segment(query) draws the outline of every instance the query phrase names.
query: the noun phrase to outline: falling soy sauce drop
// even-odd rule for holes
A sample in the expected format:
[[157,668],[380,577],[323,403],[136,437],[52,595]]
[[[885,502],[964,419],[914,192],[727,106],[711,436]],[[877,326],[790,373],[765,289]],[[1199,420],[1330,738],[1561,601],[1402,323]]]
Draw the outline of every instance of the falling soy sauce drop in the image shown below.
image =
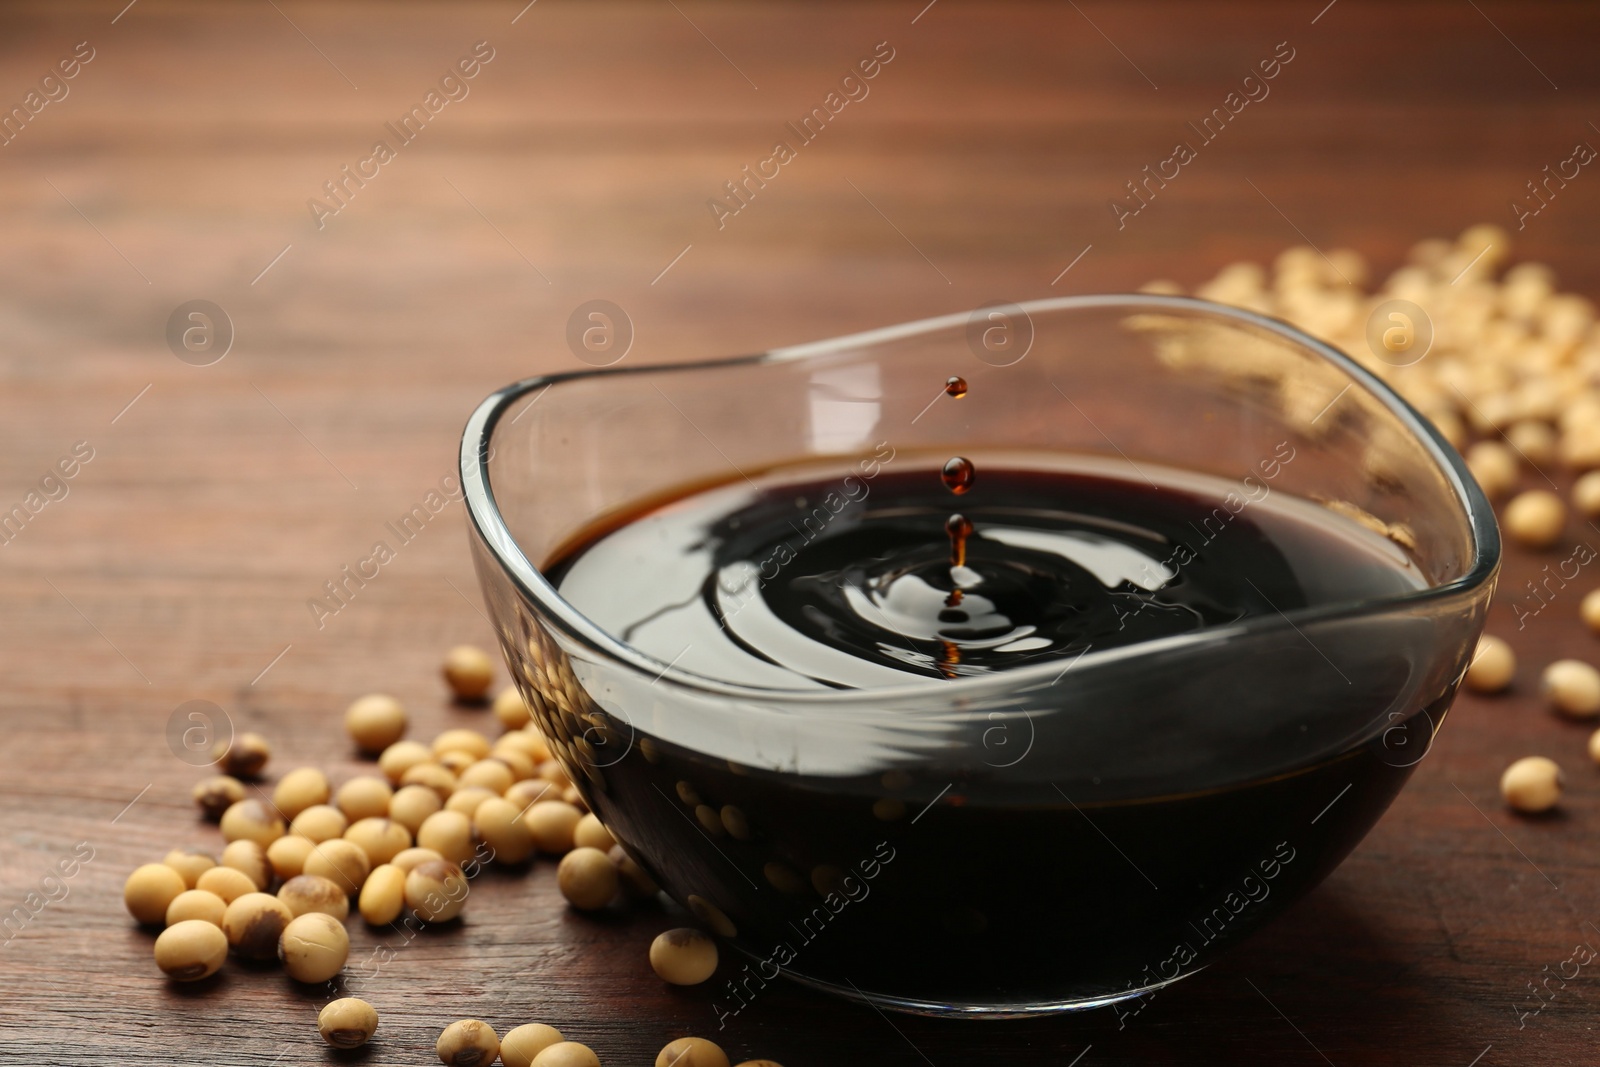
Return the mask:
[[952,458],[945,463],[941,471],[941,477],[944,484],[951,492],[957,495],[963,494],[971,488],[975,479],[975,467],[972,462],[964,457],[957,456]]
[[947,520],[945,528],[950,540],[950,561],[952,567],[965,567],[966,561],[967,541],[973,531],[973,524],[961,513],[954,513]]
[[951,398],[960,399],[966,395],[968,388],[966,380],[958,376],[950,376],[945,383],[945,391]]

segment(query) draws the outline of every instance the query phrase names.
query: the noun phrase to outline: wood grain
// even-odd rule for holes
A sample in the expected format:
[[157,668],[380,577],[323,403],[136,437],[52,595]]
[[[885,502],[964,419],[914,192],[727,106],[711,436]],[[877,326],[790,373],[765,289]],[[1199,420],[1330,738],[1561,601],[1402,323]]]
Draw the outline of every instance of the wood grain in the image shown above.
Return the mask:
[[[305,603],[451,470],[459,427],[475,401],[509,379],[578,365],[563,339],[571,309],[596,296],[622,304],[636,325],[639,363],[751,351],[1008,299],[1129,288],[1159,275],[1193,286],[1234,258],[1268,259],[1292,242],[1355,246],[1388,270],[1415,239],[1511,216],[1507,205],[1540,170],[1598,133],[1600,9],[1575,5],[1421,3],[1052,5],[900,2],[875,4],[563,3],[229,4],[113,2],[9,4],[0,14],[0,103],[15,101],[84,39],[94,57],[0,154],[0,512],[19,502],[78,441],[95,456],[1,551],[0,914],[20,905],[77,841],[95,856],[0,952],[0,1061],[33,1064],[429,1063],[437,1030],[455,1017],[552,1022],[614,1064],[647,1063],[670,1037],[711,1032],[740,1059],[766,1055],[787,1064],[1115,1063],[1557,1064],[1593,1061],[1588,970],[1531,1017],[1528,985],[1600,935],[1595,876],[1600,787],[1582,749],[1586,732],[1541,710],[1533,680],[1549,658],[1596,653],[1575,612],[1587,574],[1517,632],[1510,603],[1550,557],[1510,552],[1492,623],[1524,660],[1515,691],[1500,700],[1465,697],[1393,811],[1323,888],[1213,969],[1156,996],[1142,1011],[991,1025],[894,1018],[776,986],[718,1035],[708,990],[667,990],[646,968],[645,945],[672,917],[646,910],[627,923],[587,919],[562,908],[550,866],[486,877],[462,926],[417,938],[370,980],[382,1040],[357,1056],[331,1056],[314,1035],[316,1000],[273,971],[230,967],[203,990],[163,983],[116,896],[127,871],[179,844],[218,844],[186,799],[197,773],[168,750],[166,721],[181,701],[208,699],[274,741],[278,771],[311,761],[351,775],[337,716],[359,692],[387,687],[413,707],[417,734],[483,718],[444,702],[435,664],[448,643],[487,640],[455,504],[320,630]],[[1284,40],[1296,51],[1271,88],[1120,232],[1105,204]],[[706,204],[882,40],[896,55],[830,126],[720,230]],[[480,40],[494,59],[320,231],[305,204]],[[1569,289],[1600,296],[1600,178],[1584,172],[1519,236],[1518,255],[1552,262]],[[1537,751],[1567,766],[1571,795],[1557,817],[1514,820],[1497,805],[1495,779],[1509,758]],[[167,350],[167,316],[193,298],[224,306],[237,333],[226,359],[194,368]],[[355,961],[381,941],[355,923]]]

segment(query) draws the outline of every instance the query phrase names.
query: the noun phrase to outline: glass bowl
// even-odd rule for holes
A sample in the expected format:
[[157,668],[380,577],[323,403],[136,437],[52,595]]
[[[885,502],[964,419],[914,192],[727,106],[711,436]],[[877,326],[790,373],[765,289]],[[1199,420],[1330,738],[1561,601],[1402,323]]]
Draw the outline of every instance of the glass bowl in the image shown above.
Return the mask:
[[[737,1013],[780,975],[891,1010],[1000,1018],[1109,1004],[1186,977],[1318,883],[1372,827],[1432,743],[1482,628],[1501,549],[1491,509],[1457,455],[1429,424],[1356,361],[1285,324],[1248,312],[1175,296],[1077,296],[983,309],[725,361],[585,371],[527,379],[489,396],[468,420],[460,456],[477,571],[507,661],[540,730],[591,808],[657,883],[737,952],[713,980],[719,1012]],[[938,466],[953,453],[988,462],[1058,464],[1126,477],[1201,479],[1230,515],[1266,488],[1317,521],[1376,533],[1418,579],[1402,593],[1347,602],[1336,588],[1320,604],[989,674],[857,688],[806,689],[727,681],[701,671],[694,652],[630,645],[595,624],[553,587],[541,570],[575,535],[696,487],[760,482],[800,468],[838,479]],[[942,392],[947,375],[965,377],[971,392],[958,402]]]

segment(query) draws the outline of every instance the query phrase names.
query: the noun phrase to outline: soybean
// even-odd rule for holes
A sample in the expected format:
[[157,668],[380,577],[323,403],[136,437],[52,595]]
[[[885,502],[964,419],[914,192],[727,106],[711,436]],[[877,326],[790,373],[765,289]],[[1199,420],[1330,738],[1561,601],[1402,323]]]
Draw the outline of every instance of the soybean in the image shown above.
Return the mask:
[[279,942],[278,954],[287,974],[294,980],[305,983],[327,982],[340,972],[348,958],[349,937],[342,923],[330,916],[317,912],[297,916],[284,929]]
[[217,865],[215,859],[209,855],[196,849],[173,849],[163,858],[163,863],[177,871],[183,879],[188,888],[193,889],[198,878],[205,870]]
[[365,818],[353,824],[345,833],[344,838],[360,847],[366,854],[371,866],[383,865],[413,844],[412,833],[398,822],[385,818]]
[[500,1045],[500,1058],[504,1067],[530,1067],[536,1057],[547,1048],[564,1041],[562,1034],[554,1027],[538,1023],[530,1023],[515,1027],[502,1038]]
[[1600,716],[1600,671],[1581,661],[1569,659],[1555,661],[1546,668],[1541,681],[1541,690],[1556,710],[1571,718],[1586,719]]
[[448,650],[441,669],[446,682],[457,699],[469,702],[483,700],[493,681],[493,662],[487,653],[475,646],[461,645]]
[[206,921],[192,919],[181,921],[163,931],[155,941],[154,956],[158,967],[170,977],[178,981],[194,981],[208,977],[216,972],[225,960],[229,942],[220,927]]
[[1485,634],[1479,638],[1473,658],[1466,672],[1465,681],[1468,687],[1478,692],[1489,693],[1502,691],[1509,685],[1515,672],[1516,664],[1515,656],[1510,647],[1503,639]]
[[325,774],[316,768],[302,767],[289,772],[280,779],[274,789],[272,800],[274,806],[285,819],[291,820],[306,809],[314,805],[326,804],[331,797],[331,786]]
[[365,851],[352,842],[340,838],[319,843],[306,858],[304,869],[306,874],[320,876],[333,882],[350,895],[357,894],[371,870],[371,863]]
[[289,827],[289,833],[308,838],[316,844],[341,837],[348,828],[349,821],[338,809],[328,805],[313,805],[298,814]]
[[165,916],[165,924],[170,927],[182,921],[197,920],[208,922],[221,927],[228,906],[221,898],[210,892],[192,888],[180,894],[168,906]]
[[472,857],[474,850],[471,821],[466,815],[452,811],[441,811],[429,816],[422,824],[417,832],[416,845],[437,851],[448,861],[459,864],[465,862]]
[[247,874],[230,867],[217,866],[202,873],[196,884],[197,889],[211,892],[228,904],[246,894],[258,891],[258,887]]
[[1523,813],[1539,813],[1553,808],[1561,797],[1564,777],[1558,765],[1548,758],[1533,756],[1516,760],[1503,773],[1500,784],[1502,796],[1510,807]]
[[291,833],[274,841],[266,850],[267,858],[277,878],[286,881],[302,874],[305,860],[317,843],[308,838]]
[[696,1037],[684,1037],[671,1042],[662,1049],[655,1060],[656,1067],[729,1067],[730,1060],[720,1047],[708,1040]]
[[395,791],[384,779],[368,776],[351,779],[339,788],[334,799],[335,806],[353,823],[362,819],[387,815]]
[[274,875],[274,869],[268,858],[266,849],[254,841],[246,840],[236,840],[225,846],[221,859],[221,866],[237,870],[249,877],[259,891],[270,885]]
[[318,1033],[329,1046],[342,1049],[352,1049],[365,1044],[373,1037],[379,1021],[378,1013],[372,1005],[358,998],[348,997],[332,1001],[318,1013]]
[[414,835],[427,817],[443,809],[443,801],[437,792],[425,785],[416,784],[404,786],[395,793],[388,806],[387,813],[390,818],[404,826]]
[[372,754],[380,753],[403,738],[408,724],[405,709],[397,699],[385,694],[369,694],[356,699],[346,710],[344,722],[347,732],[362,752]]
[[595,848],[579,847],[567,853],[560,862],[557,873],[559,889],[568,902],[579,909],[592,910],[604,907],[615,897],[619,887],[619,877],[616,867],[605,853]]
[[288,925],[296,918],[277,897],[258,892],[242,895],[227,906],[221,926],[230,946],[242,957],[252,960],[271,959],[276,955],[280,938]]
[[574,835],[582,814],[576,807],[561,800],[541,800],[529,807],[525,816],[525,821],[538,849],[547,853],[560,854],[570,851],[574,845]]
[[587,1046],[579,1042],[564,1041],[547,1047],[534,1057],[531,1067],[600,1067],[599,1057]]
[[500,1043],[494,1030],[482,1021],[469,1019],[455,1022],[446,1027],[436,1042],[436,1051],[441,1061],[449,1067],[487,1067],[494,1062],[500,1051]]
[[716,943],[701,931],[691,928],[676,928],[664,932],[656,937],[650,946],[649,959],[652,968],[661,979],[671,984],[688,986],[703,983],[713,975],[718,965],[719,953]]
[[478,806],[473,816],[473,825],[476,835],[494,851],[494,858],[499,862],[513,864],[522,862],[532,855],[535,848],[532,834],[522,816],[521,810],[514,802],[494,796],[486,800]]
[[230,842],[241,840],[253,841],[264,847],[283,835],[288,830],[282,817],[261,800],[250,798],[231,805],[221,817],[220,826],[224,839]]
[[349,908],[348,894],[344,887],[325,877],[314,875],[304,874],[287,880],[278,890],[278,899],[284,903],[294,917],[314,913],[322,913],[342,922],[348,916]]
[[466,878],[460,867],[447,861],[430,861],[418,865],[407,874],[404,889],[406,903],[422,922],[445,922],[457,917],[463,909],[469,890]]
[[417,741],[402,740],[387,746],[379,757],[378,764],[380,769],[392,784],[399,785],[405,772],[414,766],[432,759],[432,752],[429,747]]
[[218,775],[203,780],[194,787],[193,798],[205,816],[214,821],[219,820],[231,805],[245,799],[246,791],[242,782],[235,778],[225,775]]
[[219,742],[213,752],[214,759],[226,773],[235,777],[248,779],[258,777],[271,757],[271,747],[260,734],[247,732],[237,736],[230,742]]
[[400,915],[405,903],[404,889],[408,871],[392,864],[383,864],[374,869],[363,886],[359,897],[358,906],[364,920],[375,927],[390,924]]
[[175,899],[189,888],[181,874],[166,864],[146,864],[136,868],[129,876],[124,885],[124,901],[129,912],[139,923],[151,925],[164,923],[167,909]]

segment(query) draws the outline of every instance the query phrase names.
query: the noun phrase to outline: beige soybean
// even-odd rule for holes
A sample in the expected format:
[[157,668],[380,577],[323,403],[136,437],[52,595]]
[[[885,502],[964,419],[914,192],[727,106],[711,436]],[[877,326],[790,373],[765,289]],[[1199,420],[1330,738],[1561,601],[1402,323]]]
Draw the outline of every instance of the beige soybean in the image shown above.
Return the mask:
[[559,889],[568,902],[579,909],[592,910],[604,907],[615,897],[620,885],[617,869],[607,854],[595,848],[579,847],[567,853],[559,863],[557,875]]
[[676,928],[664,932],[656,937],[649,947],[649,960],[652,968],[662,980],[675,985],[697,985],[709,979],[718,967],[719,951],[715,941],[701,931],[691,928]]
[[506,733],[496,741],[496,747],[513,747],[524,754],[536,765],[550,758],[551,753],[547,741],[537,727],[531,724],[523,729]]
[[1505,435],[1507,443],[1532,464],[1541,466],[1556,461],[1559,439],[1555,431],[1549,424],[1538,419],[1525,419],[1514,424],[1507,429]]
[[444,810],[463,815],[471,820],[477,809],[484,801],[498,797],[500,794],[492,790],[479,786],[473,786],[457,789],[445,803]]
[[441,673],[455,697],[464,701],[477,701],[483,699],[492,685],[494,673],[492,660],[486,652],[474,646],[460,645],[448,650],[441,668]]
[[472,817],[475,834],[493,850],[495,861],[511,864],[523,862],[535,852],[533,837],[522,816],[521,808],[513,802],[493,796],[480,804]]
[[537,766],[532,758],[519,749],[497,744],[491,753],[490,759],[504,764],[511,773],[513,782],[521,781],[535,777],[537,773]]
[[170,866],[152,863],[135,868],[124,883],[124,902],[130,914],[140,923],[150,925],[162,924],[171,903],[189,888],[181,874]]
[[1600,730],[1596,730],[1590,737],[1588,741],[1587,749],[1590,756],[1596,763],[1600,763]]
[[1500,787],[1503,799],[1512,808],[1523,813],[1539,813],[1553,808],[1561,797],[1564,778],[1559,766],[1553,761],[1545,757],[1531,756],[1517,760],[1506,769],[1501,778]]
[[298,814],[289,827],[290,833],[311,839],[315,844],[341,837],[348,828],[349,821],[341,811],[329,805],[313,805]]
[[553,1045],[561,1043],[564,1039],[560,1031],[551,1026],[538,1023],[530,1023],[515,1027],[502,1038],[500,1044],[500,1059],[504,1067],[530,1067],[537,1055]]
[[516,780],[509,766],[500,760],[490,757],[477,760],[463,770],[458,777],[458,786],[463,787],[480,787],[491,790],[495,795],[502,795]]
[[192,794],[194,800],[205,816],[214,821],[219,820],[228,808],[247,797],[244,784],[237,779],[226,775],[217,775],[203,780],[194,787]]
[[600,1059],[588,1046],[578,1042],[564,1041],[549,1046],[537,1054],[532,1061],[531,1067],[600,1067]]
[[348,916],[349,910],[348,892],[339,884],[323,876],[302,874],[286,881],[278,890],[278,899],[284,903],[294,917],[312,913],[321,913],[342,921]]
[[433,755],[429,746],[417,741],[401,740],[386,747],[379,756],[378,763],[380,770],[392,784],[399,785],[405,772],[412,767],[432,760]]
[[540,778],[530,778],[514,783],[504,794],[505,799],[517,804],[520,810],[526,811],[532,804],[542,799],[559,799],[552,784]]
[[220,742],[213,751],[214,758],[224,772],[237,778],[249,779],[259,776],[270,758],[271,748],[267,741],[259,734],[247,732],[239,735],[230,742]]
[[285,881],[302,874],[305,860],[317,843],[306,837],[291,833],[274,841],[266,850],[267,858],[277,878]]
[[435,758],[449,752],[462,752],[472,756],[475,760],[487,757],[491,750],[490,742],[483,734],[475,730],[460,728],[444,731],[435,737],[432,746],[432,752]]
[[350,895],[356,894],[370,872],[371,864],[365,851],[354,843],[341,838],[323,842],[317,845],[307,857],[304,867],[305,874],[326,878],[342,888]]
[[343,968],[349,954],[349,938],[344,926],[336,918],[317,912],[297,916],[285,927],[279,942],[278,954],[286,972],[292,979],[304,983],[319,983],[334,978]]
[[1502,523],[1507,534],[1523,546],[1533,549],[1548,549],[1560,539],[1565,526],[1566,508],[1560,497],[1547,490],[1530,490],[1515,497],[1506,505],[1502,514]]
[[275,873],[264,846],[249,840],[237,840],[225,845],[219,865],[240,871],[248,876],[258,889],[264,889],[271,884]]
[[444,803],[437,792],[425,785],[405,785],[395,793],[387,809],[388,817],[406,827],[414,836],[427,817],[443,809]]
[[469,890],[467,880],[460,867],[447,861],[429,861],[414,868],[407,874],[404,889],[406,903],[422,922],[444,922],[455,918],[462,912]]
[[730,1062],[725,1052],[711,1041],[696,1037],[684,1037],[671,1042],[662,1049],[655,1060],[656,1067],[730,1067]]
[[196,884],[197,889],[213,893],[226,903],[230,903],[242,895],[258,891],[258,888],[249,876],[242,872],[229,867],[219,866],[208,870],[199,877]]
[[417,833],[416,842],[418,846],[434,850],[450,862],[458,864],[464,863],[474,855],[474,844],[471,820],[463,813],[452,811],[441,811],[429,816],[422,824]]
[[402,739],[408,724],[406,710],[396,698],[385,694],[368,694],[357,699],[348,706],[344,720],[345,729],[360,751],[370,754],[378,754]]
[[182,921],[197,920],[209,922],[220,927],[228,906],[221,898],[210,892],[192,888],[180,894],[168,906],[165,916],[165,925],[170,926]]
[[269,894],[257,892],[243,895],[227,905],[222,925],[223,931],[231,948],[243,958],[254,960],[272,959],[276,956],[280,938],[287,926],[296,918],[282,901]]
[[518,730],[527,726],[531,720],[530,710],[519,691],[513,686],[501,690],[495,697],[492,708],[495,718],[508,730]]
[[363,819],[351,825],[344,835],[344,839],[354,843],[366,853],[371,867],[387,863],[395,856],[413,845],[412,833],[404,826],[388,817]]
[[391,785],[381,778],[365,776],[352,779],[339,787],[334,798],[334,804],[349,821],[353,823],[365,818],[386,816],[395,791]]
[[408,872],[393,864],[383,864],[374,869],[363,886],[358,901],[359,911],[365,921],[372,925],[381,926],[394,922],[399,916],[405,905],[404,887]]
[[541,800],[528,807],[524,819],[538,849],[547,853],[556,854],[566,853],[573,848],[575,830],[583,815],[576,807],[561,800]]
[[440,763],[431,761],[419,763],[409,768],[400,778],[399,783],[403,786],[416,784],[425,786],[431,789],[443,800],[448,798],[456,787],[456,775]]
[[227,955],[228,941],[220,927],[206,921],[192,919],[181,921],[167,928],[157,938],[154,947],[154,957],[158,967],[167,975],[177,981],[194,981],[208,977],[220,969]]
[[1600,589],[1592,591],[1585,595],[1580,603],[1580,615],[1585,625],[1593,632],[1600,633]]
[[1515,673],[1516,659],[1508,643],[1497,637],[1485,634],[1478,639],[1474,655],[1465,675],[1465,682],[1470,689],[1483,693],[1493,693],[1502,691],[1509,685]]
[[616,842],[613,836],[593,813],[587,813],[582,816],[574,828],[574,842],[576,846],[593,848],[608,852]]
[[449,1067],[485,1067],[495,1062],[500,1050],[500,1043],[494,1030],[482,1021],[469,1019],[455,1022],[446,1027],[436,1042],[436,1051],[441,1061]]
[[439,765],[456,777],[456,787],[460,787],[459,776],[479,758],[475,754],[462,750],[456,749],[437,754],[435,759]]
[[203,872],[217,865],[216,860],[211,856],[196,849],[173,849],[163,858],[163,863],[179,873],[188,888],[192,889]]
[[301,767],[289,772],[280,779],[274,789],[272,800],[274,806],[284,818],[292,821],[295,816],[313,805],[326,804],[331,796],[331,786],[327,777],[320,769],[309,767]]
[[1600,518],[1600,471],[1589,471],[1578,478],[1574,483],[1571,495],[1573,505],[1581,514],[1590,519]]
[[1541,681],[1541,692],[1556,710],[1569,718],[1588,719],[1600,716],[1600,672],[1590,665],[1579,660],[1568,659],[1555,661],[1545,669]]
[[408,873],[417,866],[425,862],[434,861],[443,861],[444,857],[432,849],[413,847],[403,851],[392,859],[389,865],[397,867]]
[[322,1008],[318,1015],[318,1030],[320,1035],[329,1046],[342,1049],[351,1049],[366,1044],[375,1034],[379,1019],[376,1009],[366,1001],[351,996],[334,1000]]
[[1480,441],[1466,450],[1465,458],[1469,469],[1489,500],[1500,500],[1515,488],[1518,476],[1518,459],[1516,453],[1504,444],[1494,441]]
[[250,840],[264,847],[288,831],[284,819],[265,802],[250,797],[230,806],[220,819],[220,828],[225,841]]

